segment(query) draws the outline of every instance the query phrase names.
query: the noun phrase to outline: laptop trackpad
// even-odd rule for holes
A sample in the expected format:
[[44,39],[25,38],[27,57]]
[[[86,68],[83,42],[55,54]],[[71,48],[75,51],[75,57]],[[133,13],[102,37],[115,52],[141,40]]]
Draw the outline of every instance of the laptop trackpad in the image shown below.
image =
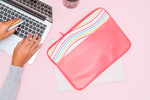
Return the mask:
[[6,39],[1,41],[0,44],[0,49],[12,55],[14,50],[14,49],[18,43],[23,39],[13,34],[7,38]]

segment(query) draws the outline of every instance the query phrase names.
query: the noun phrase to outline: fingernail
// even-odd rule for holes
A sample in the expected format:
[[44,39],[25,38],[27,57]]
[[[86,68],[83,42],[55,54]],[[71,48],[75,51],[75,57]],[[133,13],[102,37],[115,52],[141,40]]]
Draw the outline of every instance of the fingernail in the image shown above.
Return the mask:
[[23,42],[23,39],[20,41]]
[[22,42],[24,39],[23,37]]
[[39,45],[42,46],[42,44]]
[[32,36],[31,32],[30,35],[31,36]]
[[16,31],[18,28],[20,27],[16,27]]
[[38,36],[38,34],[35,35]]

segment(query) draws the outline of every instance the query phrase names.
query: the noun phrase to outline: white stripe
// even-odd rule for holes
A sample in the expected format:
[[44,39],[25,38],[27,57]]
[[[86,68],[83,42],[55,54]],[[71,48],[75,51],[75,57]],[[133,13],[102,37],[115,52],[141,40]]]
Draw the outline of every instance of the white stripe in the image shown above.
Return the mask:
[[66,41],[67,38],[73,34],[86,28],[95,23],[105,12],[105,10],[102,10],[100,14],[98,15],[100,16],[98,16],[91,22],[83,27],[80,28],[71,32],[64,37],[57,46],[57,47],[53,53],[51,57],[53,59],[55,55],[64,41]]
[[85,40],[88,36],[84,38],[83,38],[72,45],[67,52],[64,57],[71,52],[74,48],[75,47]]

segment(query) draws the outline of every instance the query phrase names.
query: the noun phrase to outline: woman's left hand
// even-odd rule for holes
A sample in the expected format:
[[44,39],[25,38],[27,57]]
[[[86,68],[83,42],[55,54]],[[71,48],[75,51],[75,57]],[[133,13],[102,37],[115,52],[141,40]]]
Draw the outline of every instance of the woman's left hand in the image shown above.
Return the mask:
[[1,41],[8,37],[15,32],[18,27],[15,28],[9,31],[7,31],[10,26],[15,22],[21,19],[13,19],[5,22],[0,22],[0,41]]

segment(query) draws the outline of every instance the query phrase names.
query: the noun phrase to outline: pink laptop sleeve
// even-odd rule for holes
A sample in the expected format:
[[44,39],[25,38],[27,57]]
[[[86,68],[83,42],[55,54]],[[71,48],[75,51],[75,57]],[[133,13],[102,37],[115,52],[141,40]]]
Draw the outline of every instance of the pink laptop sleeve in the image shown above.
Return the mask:
[[74,88],[78,90],[81,90],[87,86],[102,73],[112,64],[127,52],[131,45],[130,41],[129,40],[120,28],[104,8],[97,8],[97,9],[93,11],[80,21],[65,34],[48,49],[48,56],[52,62],[56,65],[61,72]]

